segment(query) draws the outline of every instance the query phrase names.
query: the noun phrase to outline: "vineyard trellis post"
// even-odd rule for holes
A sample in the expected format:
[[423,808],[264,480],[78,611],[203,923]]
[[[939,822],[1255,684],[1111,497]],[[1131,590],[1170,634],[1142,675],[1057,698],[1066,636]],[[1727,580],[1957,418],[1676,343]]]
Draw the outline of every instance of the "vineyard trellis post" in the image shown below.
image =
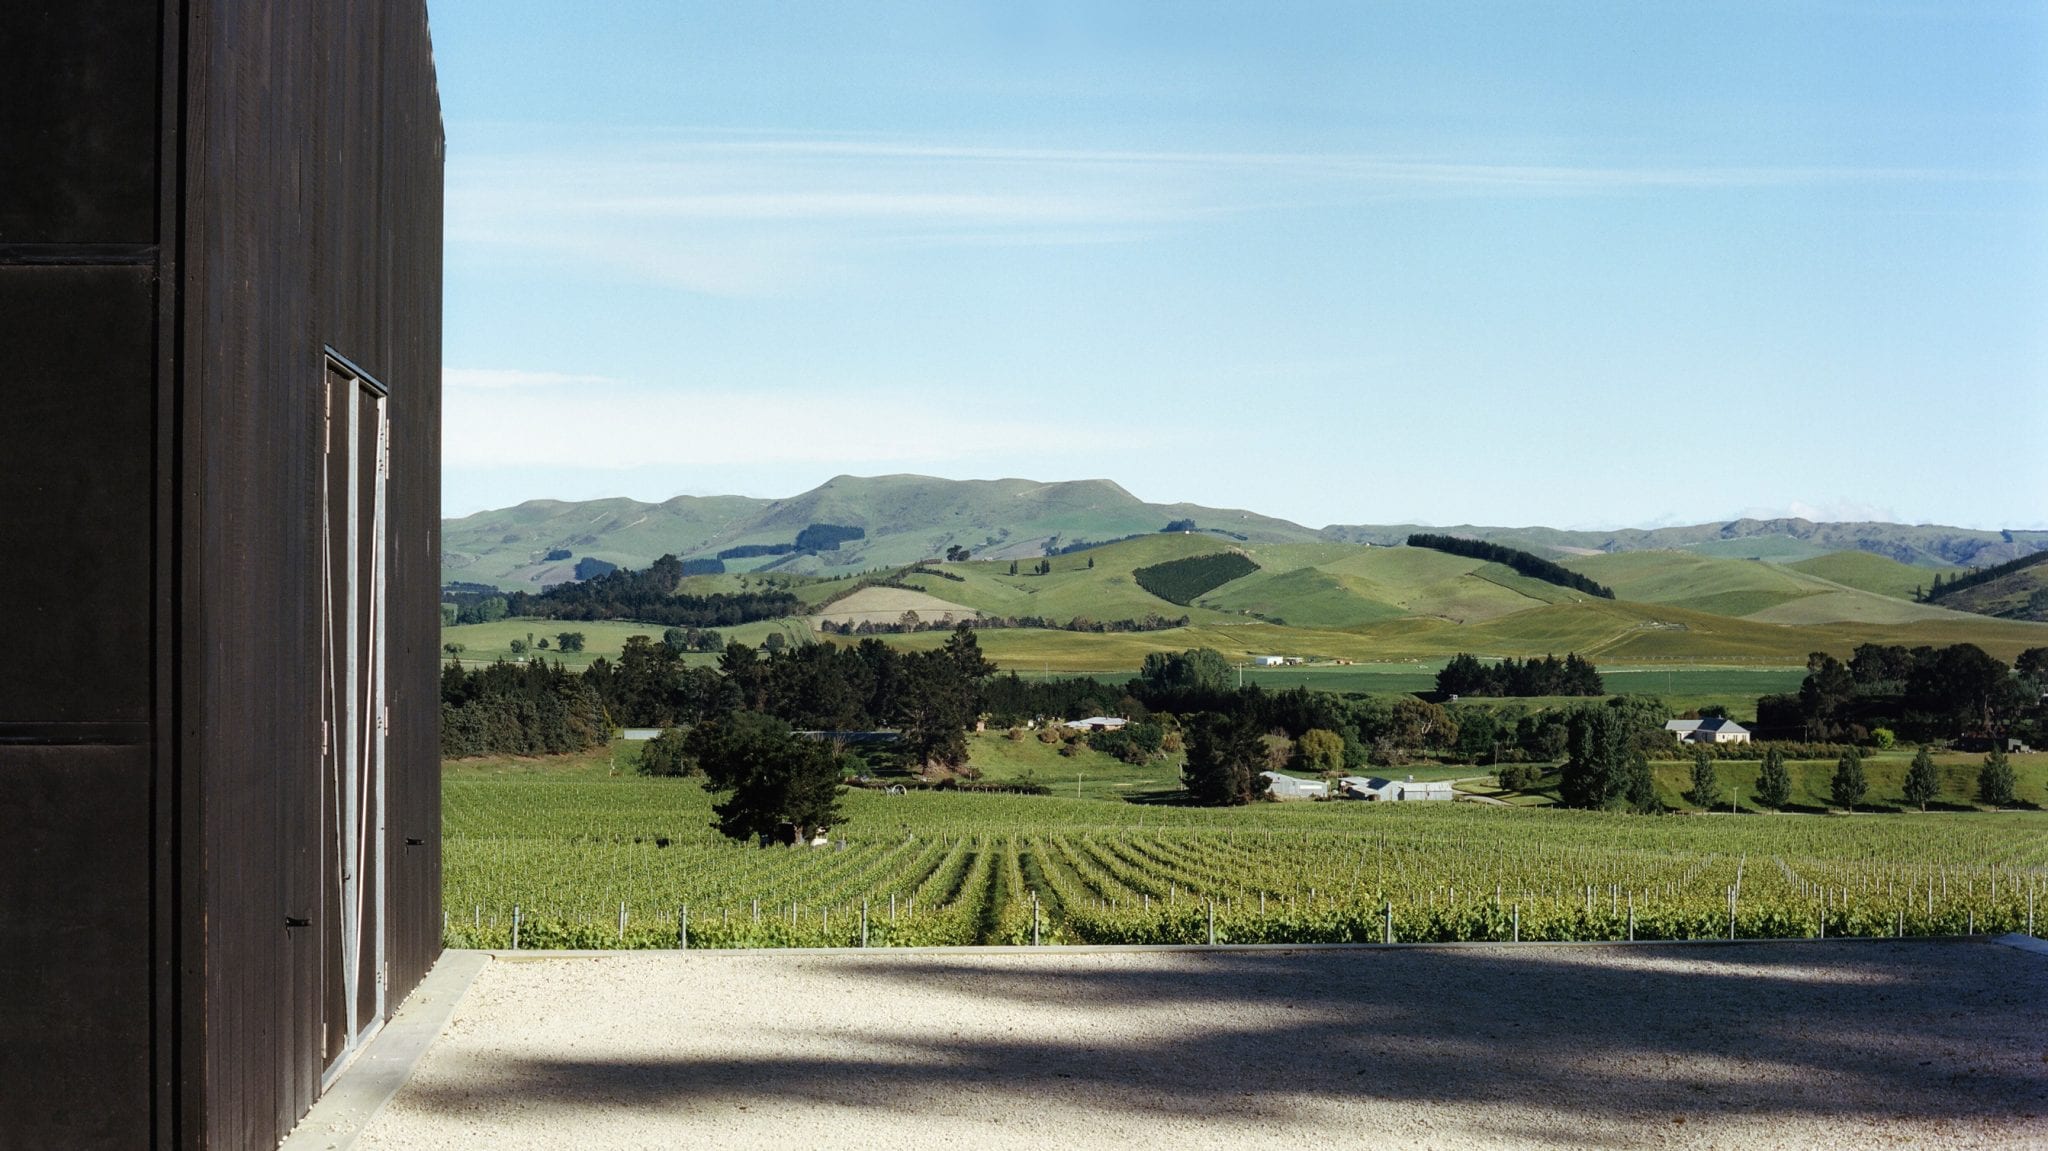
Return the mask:
[[869,946],[868,921],[868,903],[864,898],[861,903],[860,920],[860,947],[864,949]]
[[686,902],[679,905],[678,924],[678,949],[688,950],[688,906]]
[[518,951],[521,921],[521,910],[519,905],[515,904],[513,910],[510,943],[510,950]]

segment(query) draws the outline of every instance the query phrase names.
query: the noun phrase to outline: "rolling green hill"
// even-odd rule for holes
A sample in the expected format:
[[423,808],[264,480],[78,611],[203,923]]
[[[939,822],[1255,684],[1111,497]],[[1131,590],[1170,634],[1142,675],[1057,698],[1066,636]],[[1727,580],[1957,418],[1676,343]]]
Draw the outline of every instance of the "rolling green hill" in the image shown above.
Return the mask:
[[1936,573],[1952,579],[1960,569],[1917,567],[1867,552],[1841,550],[1786,565],[1796,570],[1853,588],[1901,599],[1913,600],[1915,592],[1928,587]]
[[[1209,550],[1238,543],[1310,542],[1318,537],[1313,530],[1252,512],[1144,502],[1106,479],[1046,484],[1028,480],[954,481],[915,476],[841,477],[784,501],[736,497],[680,497],[654,505],[620,498],[576,503],[538,501],[443,522],[443,578],[528,590],[570,578],[576,558],[591,556],[628,567],[643,567],[664,553],[705,559],[735,546],[789,544],[812,523],[861,527],[866,536],[829,551],[728,561],[728,569],[830,574],[894,567],[941,555],[956,545],[990,560],[1040,556],[1049,548],[1160,532],[1169,522],[1194,520]],[[548,553],[571,551],[569,560],[548,561]]]
[[[997,661],[1028,669],[1129,673],[1150,653],[1208,645],[1239,661],[1263,654],[1301,657],[1316,666],[1424,666],[1458,652],[1517,657],[1575,651],[1610,666],[1798,668],[1815,649],[1846,656],[1858,643],[1977,644],[2001,660],[2048,643],[2048,626],[1913,602],[1909,592],[1938,571],[1875,553],[1888,547],[1921,561],[1961,550],[1988,559],[2048,540],[2048,533],[1969,533],[1957,529],[1749,521],[1652,532],[1574,533],[1541,529],[1473,529],[1518,547],[1545,549],[1618,595],[1610,602],[1518,574],[1500,564],[1431,549],[1346,542],[1382,529],[1310,529],[1245,512],[1145,503],[1109,482],[951,481],[897,476],[838,479],[788,501],[684,497],[656,505],[624,500],[531,503],[446,524],[447,577],[516,588],[559,580],[584,555],[640,567],[662,552],[704,557],[741,544],[788,544],[813,523],[859,526],[866,535],[821,553],[758,557],[732,563],[725,574],[688,578],[681,590],[696,594],[775,587],[794,592],[808,613],[876,576],[985,616],[1099,621],[1188,619],[1188,626],[1144,632],[990,629],[981,643]],[[1146,590],[1132,574],[1138,569],[1232,551],[1258,565],[1175,604]],[[1970,608],[2027,611],[2041,584],[2008,587],[2003,579],[1968,591]],[[508,623],[463,639],[476,657],[499,651],[516,634],[564,629]],[[644,626],[621,624],[590,628],[590,657],[610,650]],[[950,548],[969,548],[973,558],[904,570]],[[931,632],[889,637],[909,649],[937,644],[944,636]],[[809,634],[800,619],[753,627],[742,639],[773,626],[793,638]],[[1082,539],[1112,541],[1048,557]],[[1197,531],[1159,531],[1176,520],[1193,520]],[[2046,564],[2015,574],[2030,581],[2048,575]],[[1775,555],[1772,563],[1718,553]]]
[[[1031,558],[1078,543],[1157,533],[1171,522],[1193,520],[1197,538],[1225,546],[1401,544],[1412,531],[1429,530],[1497,542],[1552,556],[1679,550],[1704,558],[1761,558],[1801,568],[1849,587],[1895,595],[1905,575],[1882,567],[1861,569],[1830,555],[1859,552],[1924,569],[1919,580],[1958,565],[1982,567],[2048,549],[2048,531],[1976,531],[1942,526],[1748,519],[1683,527],[1574,532],[1544,527],[1341,525],[1316,529],[1243,510],[1144,502],[1107,479],[1050,483],[1021,479],[962,481],[899,475],[835,478],[809,492],[779,500],[736,496],[680,497],[654,504],[619,498],[576,503],[544,500],[443,521],[443,578],[527,590],[572,578],[575,562],[585,556],[639,568],[665,553],[706,559],[733,547],[788,545],[812,523],[861,527],[866,537],[817,554],[759,556],[727,561],[729,569],[829,575],[900,566],[962,547],[988,559]],[[1277,574],[1289,569],[1261,557],[1261,566]]]

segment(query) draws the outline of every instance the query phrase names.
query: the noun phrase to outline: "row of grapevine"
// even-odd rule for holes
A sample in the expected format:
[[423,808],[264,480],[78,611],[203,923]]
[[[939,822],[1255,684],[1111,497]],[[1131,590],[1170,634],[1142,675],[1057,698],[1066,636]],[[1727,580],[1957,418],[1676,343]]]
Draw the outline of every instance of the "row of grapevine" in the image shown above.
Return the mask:
[[450,781],[443,886],[450,946],[509,947],[533,947],[743,947],[1089,943],[1310,942],[1561,940],[1948,934],[2031,929],[2038,904],[2048,906],[2048,846],[2034,816],[1642,817],[1487,809],[1458,805],[1291,805],[1217,813],[1011,796],[848,796],[855,817],[829,847],[762,849],[730,843],[710,832],[700,791],[662,781]]

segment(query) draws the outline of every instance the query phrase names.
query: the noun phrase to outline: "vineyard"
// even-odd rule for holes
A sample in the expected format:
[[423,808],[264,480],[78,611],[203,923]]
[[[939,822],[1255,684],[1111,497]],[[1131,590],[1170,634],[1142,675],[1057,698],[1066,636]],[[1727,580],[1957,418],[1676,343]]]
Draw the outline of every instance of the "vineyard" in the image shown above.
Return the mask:
[[709,801],[691,781],[534,776],[445,780],[444,891],[449,946],[500,948],[832,947],[1047,943],[1264,943],[1934,935],[2031,929],[2037,899],[2048,916],[2048,841],[2040,814],[1647,817],[1441,804],[1301,804],[1210,810],[1008,795],[850,793],[847,823],[826,847],[761,849],[727,842],[708,829]]

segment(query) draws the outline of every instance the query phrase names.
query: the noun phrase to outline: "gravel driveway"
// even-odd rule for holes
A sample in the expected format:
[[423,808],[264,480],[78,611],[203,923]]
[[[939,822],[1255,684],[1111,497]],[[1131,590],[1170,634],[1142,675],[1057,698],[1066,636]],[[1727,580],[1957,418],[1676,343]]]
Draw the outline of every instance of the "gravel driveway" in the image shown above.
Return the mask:
[[2048,1147],[2048,957],[1981,942],[1840,942],[1642,947],[1525,945],[1428,949],[651,953],[493,962],[483,971],[412,1078],[356,1145],[365,1148],[1021,1147],[1723,1147],[1727,1148]]

